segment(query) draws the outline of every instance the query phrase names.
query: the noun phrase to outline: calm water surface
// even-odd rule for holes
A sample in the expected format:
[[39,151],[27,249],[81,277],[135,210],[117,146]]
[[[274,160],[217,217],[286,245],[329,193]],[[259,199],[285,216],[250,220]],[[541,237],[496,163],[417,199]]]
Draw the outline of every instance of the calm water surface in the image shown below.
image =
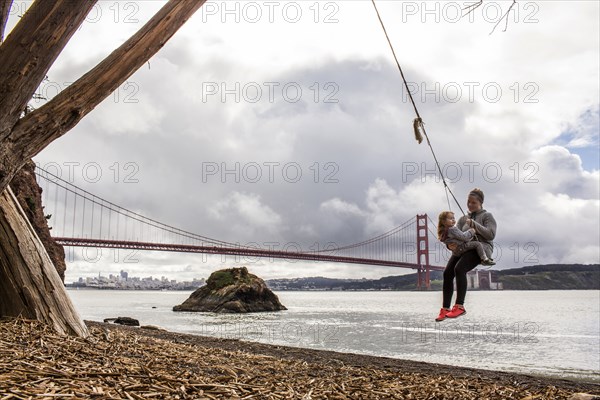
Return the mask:
[[235,315],[204,313],[175,313],[170,309],[190,296],[188,292],[68,290],[83,319],[101,321],[105,318],[127,316],[139,319],[141,324],[158,325],[175,332],[224,337],[274,344],[348,352],[472,367],[569,378],[600,382],[600,291],[469,291],[465,305],[468,313],[459,319],[434,323],[441,301],[441,292],[276,292],[281,301],[289,310],[284,312]]

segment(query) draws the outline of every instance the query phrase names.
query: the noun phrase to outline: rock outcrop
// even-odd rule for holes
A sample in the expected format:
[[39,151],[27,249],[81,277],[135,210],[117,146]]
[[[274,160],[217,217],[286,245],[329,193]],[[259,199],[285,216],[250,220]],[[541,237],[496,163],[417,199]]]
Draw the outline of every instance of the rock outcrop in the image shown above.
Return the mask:
[[37,183],[35,173],[35,165],[33,161],[29,161],[15,176],[11,182],[10,185],[18,201],[45,248],[61,279],[64,283],[64,275],[66,268],[64,248],[55,242],[51,236],[41,199],[42,190]]
[[139,320],[129,317],[118,317],[116,318],[108,318],[104,319],[105,324],[106,323],[112,323],[121,325],[132,326],[140,326]]
[[277,297],[267,286],[263,280],[255,275],[249,273],[246,267],[221,270],[212,273],[204,286],[198,289],[185,301],[180,305],[174,307],[173,311],[215,312],[220,313],[241,313],[275,311],[286,310]]

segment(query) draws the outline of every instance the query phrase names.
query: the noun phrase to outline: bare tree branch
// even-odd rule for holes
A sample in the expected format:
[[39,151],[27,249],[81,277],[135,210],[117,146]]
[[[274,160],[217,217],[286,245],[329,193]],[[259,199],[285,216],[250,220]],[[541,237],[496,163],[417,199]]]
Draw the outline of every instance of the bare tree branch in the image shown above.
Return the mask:
[[0,142],[6,138],[19,119],[27,104],[46,75],[49,69],[95,4],[97,0],[82,1],[64,0],[37,0],[30,7],[0,47]]
[[[508,27],[509,17],[508,19],[510,13],[517,2],[517,0],[514,0],[508,9],[503,15],[496,23],[490,33],[490,36],[494,32],[498,25],[505,19],[505,27],[503,31],[505,33]],[[461,17],[462,18],[466,17],[473,12],[483,4],[483,0],[478,1],[470,4],[462,8],[463,13]]]
[[464,17],[470,14],[471,13],[480,6],[482,5],[483,1],[484,0],[479,0],[479,1],[466,6],[467,7],[462,8],[462,11],[467,11],[466,14],[463,14],[462,17]]
[[3,42],[4,36],[5,31],[13,0],[0,0],[0,44]]
[[510,12],[513,8],[515,5],[517,0],[513,0],[513,2],[508,9],[504,15],[498,21],[495,25],[490,33],[490,35],[494,32],[496,28],[500,23],[504,18],[505,20],[505,27],[503,31],[505,33],[508,27],[509,18],[508,17]]

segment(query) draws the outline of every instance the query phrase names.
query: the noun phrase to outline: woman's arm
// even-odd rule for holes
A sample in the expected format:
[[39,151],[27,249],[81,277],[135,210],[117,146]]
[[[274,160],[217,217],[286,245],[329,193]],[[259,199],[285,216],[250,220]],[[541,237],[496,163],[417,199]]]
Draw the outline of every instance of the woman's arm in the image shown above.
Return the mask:
[[458,219],[458,220],[455,226],[460,230],[463,231],[465,231],[470,228],[465,225],[468,218],[465,214]]
[[482,224],[479,224],[477,221],[473,220],[474,226],[478,235],[483,239],[487,241],[491,241],[495,238],[497,225],[495,220],[492,214],[486,211],[482,219]]
[[448,238],[450,238],[466,242],[470,241],[473,237],[474,235],[472,231],[470,230],[463,232],[455,226],[448,230]]

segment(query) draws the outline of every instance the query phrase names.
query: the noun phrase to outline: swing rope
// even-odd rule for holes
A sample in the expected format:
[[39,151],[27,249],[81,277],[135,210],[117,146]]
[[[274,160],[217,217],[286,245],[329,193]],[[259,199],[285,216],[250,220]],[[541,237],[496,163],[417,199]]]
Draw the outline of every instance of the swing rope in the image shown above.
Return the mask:
[[409,89],[408,84],[389,36],[377,7],[375,0],[372,0],[372,3],[392,53],[406,89],[410,99],[416,115],[413,125],[415,136],[420,144],[422,140],[420,133],[422,132],[425,137],[443,182],[445,190],[449,208],[451,208],[448,193],[449,192],[452,196],[455,202],[464,216],[466,214],[448,185],[444,176],[438,160],[424,126],[422,119],[418,110],[410,89]]

